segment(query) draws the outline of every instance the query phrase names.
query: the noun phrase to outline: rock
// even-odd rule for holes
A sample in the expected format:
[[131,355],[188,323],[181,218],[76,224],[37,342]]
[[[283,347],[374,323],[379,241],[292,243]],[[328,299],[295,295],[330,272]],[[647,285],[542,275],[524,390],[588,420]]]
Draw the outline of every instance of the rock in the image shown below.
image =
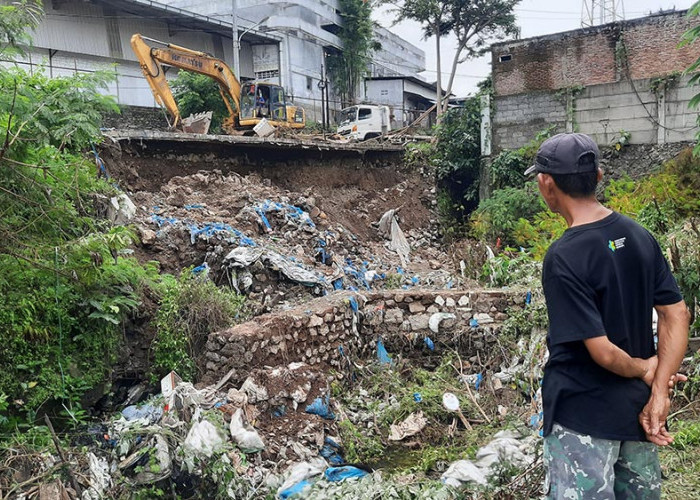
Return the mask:
[[445,303],[448,308],[452,308],[456,307],[456,301],[452,298],[447,298],[445,302]]
[[418,302],[411,302],[409,305],[409,311],[412,313],[417,313],[422,312],[426,310],[426,308],[422,303]]
[[469,297],[465,295],[459,298],[458,303],[459,306],[462,307],[468,306],[470,303]]
[[402,323],[404,318],[403,311],[397,307],[392,309],[388,309],[385,313],[384,318],[384,323],[394,324],[398,324]]
[[494,320],[489,314],[485,313],[477,313],[474,315],[474,319],[478,320],[479,325],[483,325],[487,324],[495,322],[494,321]]
[[324,324],[323,318],[319,317],[319,316],[314,315],[310,317],[308,325],[310,327],[316,327],[320,326]]
[[438,295],[435,299],[435,303],[441,307],[445,305],[446,301],[445,300],[443,297]]
[[146,246],[152,246],[156,241],[156,232],[152,230],[144,228],[140,228],[139,230],[141,243]]
[[416,314],[418,315],[410,316],[408,320],[410,324],[413,331],[420,330],[424,330],[428,329],[430,316],[427,314]]

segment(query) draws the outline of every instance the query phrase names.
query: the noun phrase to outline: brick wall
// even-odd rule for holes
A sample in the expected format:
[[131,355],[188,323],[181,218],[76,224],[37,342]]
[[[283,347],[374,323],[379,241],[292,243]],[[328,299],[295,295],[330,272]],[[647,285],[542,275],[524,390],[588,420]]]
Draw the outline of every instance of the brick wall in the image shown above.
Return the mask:
[[495,151],[506,149],[516,149],[530,141],[541,131],[553,125],[560,131],[566,130],[566,98],[551,92],[535,92],[527,94],[499,97],[495,100],[495,112],[492,123],[492,140]]
[[[555,90],[567,87],[611,83],[627,79],[627,67],[619,56],[622,45],[626,48],[629,72],[632,79],[644,79],[684,70],[700,55],[700,43],[681,48],[677,47],[683,33],[688,29],[698,25],[697,18],[689,19],[685,17],[685,11],[655,15],[640,19],[522,40],[492,45],[492,63],[495,92],[497,96],[511,95],[534,91]],[[506,55],[511,57],[509,61],[501,62],[500,58]]]

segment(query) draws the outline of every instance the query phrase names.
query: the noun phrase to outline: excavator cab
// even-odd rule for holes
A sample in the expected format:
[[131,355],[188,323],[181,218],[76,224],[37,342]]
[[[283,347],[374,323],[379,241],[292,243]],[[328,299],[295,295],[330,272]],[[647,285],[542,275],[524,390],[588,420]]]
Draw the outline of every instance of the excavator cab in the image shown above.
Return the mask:
[[239,118],[240,126],[255,125],[260,119],[265,118],[276,126],[286,125],[287,121],[287,116],[285,92],[282,86],[267,83],[246,83],[241,88],[241,108]]

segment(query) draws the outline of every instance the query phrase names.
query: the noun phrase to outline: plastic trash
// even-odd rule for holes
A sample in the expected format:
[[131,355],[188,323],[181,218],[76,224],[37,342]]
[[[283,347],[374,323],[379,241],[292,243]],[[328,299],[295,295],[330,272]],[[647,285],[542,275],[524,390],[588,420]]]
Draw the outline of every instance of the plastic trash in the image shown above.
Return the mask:
[[306,488],[312,486],[314,482],[306,479],[299,482],[284,490],[278,492],[279,498],[284,500],[301,494]]
[[427,424],[427,418],[424,416],[422,411],[418,411],[418,412],[410,414],[404,421],[398,424],[392,424],[390,427],[390,434],[388,439],[391,441],[400,441],[408,437],[418,434],[424,429]]
[[278,496],[283,499],[290,498],[302,492],[307,487],[314,483],[308,480],[321,474],[329,467],[327,463],[322,457],[317,457],[308,461],[295,464],[285,473],[286,478],[278,490]]
[[116,225],[123,225],[128,223],[136,214],[136,207],[129,197],[123,193],[110,199],[110,203],[107,208],[107,218]]
[[477,328],[479,325],[478,319],[472,318],[469,323],[470,327],[475,328]]
[[172,463],[167,442],[163,436],[156,434],[153,440],[152,452],[149,457],[149,466],[146,466],[143,471],[139,472],[133,479],[136,484],[150,484],[155,483],[170,476],[172,469]]
[[429,319],[429,326],[430,330],[434,333],[439,333],[439,327],[442,321],[450,319],[454,320],[456,318],[455,314],[449,313],[433,313]]
[[483,380],[483,377],[481,373],[477,374],[476,379],[474,383],[475,389],[478,391]]
[[328,394],[324,397],[318,397],[310,404],[305,409],[306,413],[317,415],[325,419],[330,420],[334,420],[335,416],[330,407],[330,398]]
[[525,304],[528,305],[530,305],[532,300],[532,294],[531,290],[528,290],[526,294]]
[[184,446],[198,454],[207,457],[211,457],[216,449],[222,445],[225,441],[225,437],[222,431],[211,423],[205,420],[194,423],[189,432],[184,442]]
[[91,452],[88,452],[87,457],[90,473],[89,481],[90,487],[82,492],[81,500],[100,500],[106,496],[105,492],[110,490],[112,483],[110,472],[109,462],[104,458],[99,458]]
[[414,401],[418,403],[420,403],[423,401],[422,396],[420,393],[417,392],[413,394]]
[[229,428],[232,438],[239,448],[245,453],[255,453],[264,449],[265,447],[264,443],[255,429],[251,426],[243,422],[243,411],[239,407],[232,416]]
[[266,387],[256,384],[252,377],[248,377],[241,386],[240,391],[244,392],[248,396],[248,400],[251,404],[255,404],[259,402],[267,401],[269,397]]
[[309,270],[277,253],[269,249],[247,248],[238,247],[227,254],[224,260],[234,267],[241,267],[246,268],[260,260],[266,267],[279,272],[289,279],[307,286],[321,286],[325,288],[328,284],[323,276],[313,271]]
[[393,361],[389,355],[381,339],[377,340],[377,356],[380,364],[385,364],[392,365]]
[[484,472],[469,460],[460,460],[450,465],[448,469],[441,477],[442,482],[447,485],[455,488],[459,488],[465,483],[473,482],[482,485],[487,485],[487,479]]
[[158,422],[162,416],[164,409],[148,404],[140,406],[132,405],[127,407],[122,410],[122,416],[128,421],[142,420],[147,421],[147,425]]
[[323,458],[327,460],[330,465],[334,466],[338,466],[344,464],[344,460],[340,452],[340,445],[333,440],[329,437],[326,437],[324,441],[324,445],[319,453]]
[[396,215],[396,210],[391,209],[383,214],[379,222],[378,228],[381,235],[385,237],[390,238],[389,249],[394,251],[398,254],[403,266],[407,265],[410,253],[410,245],[399,225]]
[[326,480],[333,482],[343,481],[347,479],[354,478],[359,478],[368,475],[368,472],[353,466],[343,466],[341,467],[331,467],[327,469],[324,473]]
[[426,345],[429,350],[434,351],[435,347],[434,343],[430,337],[425,337],[424,340],[425,345]]

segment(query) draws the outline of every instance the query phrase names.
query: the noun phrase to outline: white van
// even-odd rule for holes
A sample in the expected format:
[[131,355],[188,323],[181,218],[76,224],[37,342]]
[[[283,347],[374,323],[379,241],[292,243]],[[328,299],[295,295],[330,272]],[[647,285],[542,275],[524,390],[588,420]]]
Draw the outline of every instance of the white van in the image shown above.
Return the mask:
[[343,109],[340,114],[340,119],[337,132],[341,135],[362,141],[370,138],[377,137],[390,131],[390,111],[388,106],[366,105],[358,105]]

